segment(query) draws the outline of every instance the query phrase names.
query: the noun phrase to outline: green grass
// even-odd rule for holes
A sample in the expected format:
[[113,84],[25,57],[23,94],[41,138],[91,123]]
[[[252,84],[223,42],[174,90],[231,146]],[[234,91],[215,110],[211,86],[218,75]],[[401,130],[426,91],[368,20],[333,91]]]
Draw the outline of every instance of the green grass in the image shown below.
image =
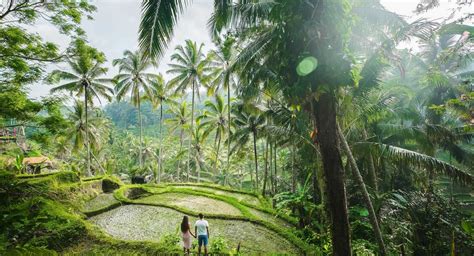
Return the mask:
[[[181,191],[185,193],[191,193],[188,191],[192,191],[208,196],[217,196],[220,200],[235,199],[238,201],[237,203],[240,207],[245,206],[247,213],[250,209],[254,214],[249,217],[256,217],[260,219],[264,216],[278,216],[277,220],[284,219],[280,223],[286,226],[297,225],[297,220],[289,216],[282,214],[278,214],[263,197],[254,195],[254,194],[247,192],[243,192],[241,193],[231,189],[225,188],[225,190],[220,190],[223,188],[220,186],[212,186],[201,184],[189,185],[187,182],[186,185],[177,185],[172,184],[167,187],[166,191],[176,190]],[[241,200],[236,194],[241,195],[252,198],[252,199]],[[164,189],[159,188],[155,190],[150,192],[160,193]],[[234,191],[229,194],[229,190]],[[259,203],[254,203],[257,199]]]
[[[183,207],[171,205],[163,201],[145,202],[139,200],[134,200],[130,199],[125,196],[128,190],[132,189],[142,188],[151,193],[157,194],[172,193],[179,193],[193,195],[204,196],[229,203],[237,208],[241,211],[243,216],[232,216],[225,214],[208,214],[208,218],[227,220],[245,221],[265,227],[290,241],[295,245],[304,251],[308,251],[308,245],[300,240],[293,232],[292,229],[285,228],[288,225],[281,225],[254,215],[250,212],[251,208],[239,202],[234,198],[226,196],[213,194],[206,192],[177,187],[167,186],[162,185],[158,186],[144,185],[146,186],[134,185],[130,185],[122,187],[115,192],[115,197],[119,200],[125,203],[152,206],[158,206],[168,208],[190,216],[196,216],[200,213]],[[256,210],[260,210],[264,213],[276,215],[275,211],[271,209],[260,207]],[[286,220],[288,219],[294,221],[294,219],[286,216],[285,221],[292,224],[294,223]]]
[[[274,217],[274,210],[270,208],[267,200],[250,192],[243,192],[211,184],[159,185],[124,185],[118,180],[108,176],[93,177],[80,180],[73,172],[60,172],[53,174],[22,177],[23,183],[38,185],[42,188],[49,190],[53,200],[67,207],[71,220],[78,227],[86,227],[79,237],[57,252],[64,255],[121,255],[176,254],[180,252],[178,244],[170,245],[161,240],[171,234],[175,235],[179,233],[177,228],[184,214],[189,215],[194,220],[199,212],[203,212],[212,224],[211,238],[222,237],[229,242],[229,249],[233,249],[241,240],[244,254],[280,253],[301,254],[307,247],[282,220]],[[106,179],[120,186],[113,193],[103,194],[103,186]],[[82,219],[84,215],[78,214],[80,209],[85,215],[90,216],[90,221]],[[98,227],[91,224],[96,223]]]
[[254,209],[250,208],[250,213],[255,217],[261,220],[273,223],[279,226],[287,228],[294,228],[295,226],[287,221],[273,214],[271,214]]
[[104,194],[100,194],[94,198],[86,202],[81,210],[84,213],[89,216],[91,216],[114,208],[120,206],[120,201],[116,200],[113,194],[114,193],[102,193]]
[[45,173],[41,174],[31,175],[26,174],[18,175],[16,177],[23,180],[27,180],[28,182],[32,184],[41,183],[45,183],[49,184],[53,182],[69,183],[73,183],[81,181],[77,173],[70,171],[62,171],[60,172]]
[[[183,188],[198,191],[205,192],[209,192],[218,195],[222,195],[232,197],[236,199],[240,202],[245,202],[252,205],[259,206],[261,203],[258,197],[252,195],[239,193],[222,190],[219,189],[200,186],[184,185],[180,185],[178,186],[174,186],[178,188]],[[173,186],[175,185],[170,185]]]
[[138,199],[137,202],[144,203],[150,203],[159,202],[170,205],[185,208],[197,212],[202,212],[203,214],[207,214],[211,213],[216,214],[224,214],[232,216],[243,216],[239,209],[231,205],[221,201],[213,199],[203,196],[198,196],[180,193],[164,193],[162,194],[154,195]]
[[[126,205],[98,215],[89,220],[103,229],[114,238],[122,240],[143,241],[151,242],[160,240],[162,235],[172,233],[178,233],[183,214],[175,210],[169,209],[162,207],[139,205]],[[231,248],[235,248],[240,241],[241,243],[241,252],[250,254],[271,253],[277,253],[300,254],[300,250],[289,241],[265,227],[251,222],[239,220],[228,220],[207,218],[210,224],[211,244],[212,242],[212,237],[219,236],[224,238],[228,241]],[[191,221],[194,222],[196,218],[191,217]]]

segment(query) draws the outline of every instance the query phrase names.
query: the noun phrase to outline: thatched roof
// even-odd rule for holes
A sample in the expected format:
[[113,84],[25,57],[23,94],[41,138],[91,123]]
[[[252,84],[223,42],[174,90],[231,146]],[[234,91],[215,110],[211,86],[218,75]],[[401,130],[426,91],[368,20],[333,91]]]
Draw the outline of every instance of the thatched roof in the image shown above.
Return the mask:
[[27,157],[23,159],[23,164],[33,165],[48,164],[52,164],[51,160],[47,157],[41,156],[39,157]]

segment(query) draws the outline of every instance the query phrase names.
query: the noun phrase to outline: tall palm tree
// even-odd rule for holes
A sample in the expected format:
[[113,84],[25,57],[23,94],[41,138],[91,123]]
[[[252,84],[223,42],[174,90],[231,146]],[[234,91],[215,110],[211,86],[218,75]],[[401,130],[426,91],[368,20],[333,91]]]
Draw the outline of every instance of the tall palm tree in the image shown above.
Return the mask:
[[[245,68],[256,64],[273,67],[276,74],[285,78],[281,86],[286,89],[286,96],[291,100],[302,104],[306,100],[308,115],[313,117],[318,133],[318,145],[321,151],[328,193],[328,203],[331,220],[333,255],[351,255],[350,235],[346,196],[336,122],[337,109],[336,103],[338,87],[350,83],[351,64],[345,56],[348,36],[355,15],[346,0],[303,0],[247,1],[215,0],[213,14],[210,21],[211,32],[216,35],[224,29],[234,29],[249,41],[244,52],[240,54],[238,62]],[[178,18],[189,1],[167,0],[144,0],[139,35],[141,48],[153,58],[162,55],[172,35]],[[301,53],[309,53],[320,65],[310,64],[314,68],[310,72],[300,73],[288,68],[310,63],[302,60]],[[243,74],[254,75],[245,69]]]
[[259,108],[253,105],[247,105],[239,104],[234,110],[234,115],[233,122],[236,128],[235,132],[232,136],[232,140],[235,144],[233,151],[246,145],[249,141],[251,136],[252,136],[254,159],[255,163],[256,185],[256,190],[258,190],[259,183],[258,168],[258,162],[257,141],[265,123],[265,117],[262,112]]
[[229,127],[228,120],[226,115],[228,111],[228,105],[225,104],[222,97],[219,95],[215,95],[215,102],[209,101],[209,100],[205,102],[205,109],[202,115],[197,118],[201,125],[205,129],[205,133],[209,134],[215,131],[215,138],[214,142],[216,153],[215,159],[214,166],[215,171],[217,171],[221,141],[225,133],[226,127]]
[[[140,132],[139,130],[140,144],[140,148],[143,144],[143,126],[141,112],[141,100],[143,95],[140,94],[142,90],[149,99],[153,98],[153,90],[150,81],[156,76],[153,74],[145,72],[152,66],[152,62],[146,58],[138,51],[134,52],[127,50],[124,53],[122,58],[113,60],[113,66],[119,66],[119,74],[114,77],[116,83],[115,88],[117,100],[121,100],[127,93],[131,92],[131,101],[138,109]],[[141,169],[143,166],[143,158],[141,150],[138,156]]]
[[51,77],[52,81],[56,82],[65,81],[65,83],[50,90],[52,93],[58,91],[67,91],[78,96],[84,95],[84,103],[85,125],[84,129],[85,133],[85,142],[87,150],[86,161],[86,169],[88,175],[92,175],[91,168],[91,157],[89,135],[88,113],[89,111],[88,105],[93,103],[93,99],[96,98],[100,101],[100,97],[103,97],[110,101],[112,99],[113,91],[107,84],[111,79],[101,78],[101,76],[106,74],[107,69],[102,67],[99,61],[92,65],[85,64],[88,62],[77,59],[71,59],[67,61],[72,71],[69,71],[56,70],[52,72]]
[[235,40],[233,37],[228,36],[223,41],[219,36],[216,40],[216,45],[217,49],[210,51],[211,59],[211,65],[213,68],[212,76],[215,77],[211,82],[211,87],[213,91],[217,91],[221,88],[227,91],[227,118],[228,122],[227,131],[227,164],[226,168],[228,173],[230,167],[231,123],[231,87],[235,87],[236,83],[234,62],[235,63],[237,55]]
[[155,79],[151,81],[151,85],[153,89],[153,96],[152,100],[154,107],[160,107],[159,131],[160,141],[158,152],[158,175],[156,180],[159,184],[161,182],[162,166],[162,161],[163,135],[162,131],[163,117],[163,104],[175,104],[174,98],[176,94],[169,88],[170,86],[164,80],[163,75],[159,74]]
[[201,175],[203,171],[207,173],[207,168],[206,164],[204,160],[205,143],[208,135],[203,126],[197,122],[197,125],[194,130],[192,134],[193,138],[192,148],[194,153],[193,154],[193,160],[196,170],[197,174],[196,178],[197,182],[201,182],[202,179]]
[[97,109],[89,110],[87,126],[85,124],[85,116],[86,116],[84,104],[80,100],[75,100],[74,105],[71,111],[68,116],[68,118],[72,125],[66,130],[66,134],[68,134],[69,138],[66,138],[68,142],[72,142],[72,151],[76,153],[83,149],[84,146],[88,147],[85,140],[87,133],[88,135],[90,148],[91,150],[90,155],[93,156],[92,151],[99,150],[104,143],[107,137],[109,127],[109,123],[107,119],[105,119]]
[[[179,135],[180,141],[180,148],[179,146],[177,161],[178,159],[177,170],[177,175],[179,180],[180,178],[181,163],[180,156],[183,150],[184,133],[187,128],[188,130],[189,115],[187,105],[185,100],[178,106],[171,105],[168,111],[172,116],[165,121],[172,126],[170,128],[171,132],[173,132],[177,129],[179,129],[180,137]],[[189,176],[186,178],[189,179]]]
[[[194,122],[195,95],[199,95],[199,87],[204,84],[205,86],[206,78],[206,73],[209,72],[210,68],[203,52],[203,44],[198,45],[190,40],[186,40],[184,48],[182,45],[176,47],[176,52],[170,57],[174,63],[170,64],[170,68],[166,73],[177,75],[169,81],[170,86],[175,87],[177,92],[184,92],[191,87],[192,100],[191,111],[190,130],[192,134]],[[192,141],[193,137],[191,135],[188,147],[188,155],[187,172],[189,178],[189,173]]]

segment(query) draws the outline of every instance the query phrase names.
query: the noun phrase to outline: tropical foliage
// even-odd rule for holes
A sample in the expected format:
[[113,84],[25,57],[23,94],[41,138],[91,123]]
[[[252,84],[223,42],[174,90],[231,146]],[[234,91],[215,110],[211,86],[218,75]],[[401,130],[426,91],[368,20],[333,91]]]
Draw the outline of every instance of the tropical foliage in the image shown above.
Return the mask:
[[[280,214],[294,221],[297,237],[323,254],[344,255],[473,255],[474,200],[472,196],[474,153],[473,141],[474,29],[468,15],[454,20],[455,15],[434,21],[422,19],[410,21],[388,10],[377,0],[259,0],[215,1],[208,27],[214,44],[205,46],[188,39],[174,49],[169,60],[162,59],[181,15],[192,2],[175,0],[143,0],[138,49],[124,51],[123,57],[111,61],[118,69],[117,74],[107,73],[105,55],[82,40],[78,21],[63,8],[74,9],[79,17],[93,11],[93,6],[59,3],[50,8],[30,6],[0,14],[0,34],[5,34],[5,43],[0,41],[0,119],[2,140],[10,141],[15,128],[14,143],[1,144],[3,168],[17,174],[24,172],[24,157],[45,154],[58,163],[56,169],[67,169],[81,176],[104,175],[116,176],[126,182],[141,180],[160,186],[166,182],[215,183],[260,196],[268,215]],[[35,21],[38,8],[43,8],[63,22],[53,22],[64,34],[77,36],[64,55],[59,54],[57,48],[20,28],[24,20]],[[52,93],[67,92],[41,101],[29,100],[24,86],[44,76],[37,64],[55,60],[68,64],[68,69],[51,71],[46,81],[55,84]],[[422,1],[415,12],[429,12],[438,5],[438,1]],[[21,19],[18,27],[4,25],[3,21],[9,14]],[[16,135],[17,127],[26,127],[25,142],[21,144]],[[157,64],[169,66],[163,74],[156,73]],[[225,243],[216,238],[215,251],[221,250]],[[473,6],[458,3],[461,11]],[[163,238],[173,244],[176,237],[171,236]],[[99,100],[107,106],[98,107]]]

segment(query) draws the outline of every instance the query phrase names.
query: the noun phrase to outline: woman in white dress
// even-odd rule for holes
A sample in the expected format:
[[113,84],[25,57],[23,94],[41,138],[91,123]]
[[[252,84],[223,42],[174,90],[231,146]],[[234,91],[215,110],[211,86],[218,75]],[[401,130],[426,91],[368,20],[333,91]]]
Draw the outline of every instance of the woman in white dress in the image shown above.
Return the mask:
[[192,244],[191,235],[192,237],[196,237],[191,231],[191,225],[190,225],[188,216],[184,216],[181,225],[181,231],[183,243],[183,249],[185,254],[188,255],[190,254],[191,244]]

